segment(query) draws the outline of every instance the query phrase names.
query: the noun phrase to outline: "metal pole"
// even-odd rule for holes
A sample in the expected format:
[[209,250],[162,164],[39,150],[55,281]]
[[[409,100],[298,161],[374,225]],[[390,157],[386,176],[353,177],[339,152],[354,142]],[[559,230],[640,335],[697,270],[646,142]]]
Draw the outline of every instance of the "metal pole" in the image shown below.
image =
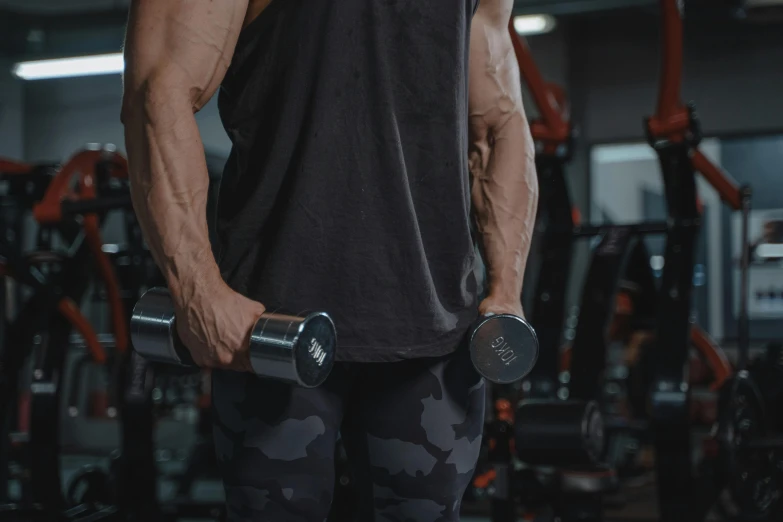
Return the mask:
[[751,200],[752,192],[749,186],[745,186],[741,189],[742,201],[741,210],[742,216],[741,245],[742,249],[740,261],[739,315],[738,326],[738,369],[743,370],[746,368],[749,356],[749,346],[750,342],[749,333],[749,317],[748,306],[749,284],[750,247],[749,240],[749,215],[751,207]]

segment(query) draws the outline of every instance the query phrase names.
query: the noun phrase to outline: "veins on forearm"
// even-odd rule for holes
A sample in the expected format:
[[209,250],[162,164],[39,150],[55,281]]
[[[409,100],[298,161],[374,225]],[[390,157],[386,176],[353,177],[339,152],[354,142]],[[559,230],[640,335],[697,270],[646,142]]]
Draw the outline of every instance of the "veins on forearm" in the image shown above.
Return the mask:
[[490,82],[482,81],[482,90],[492,94],[484,101],[483,106],[472,106],[470,113],[471,120],[481,120],[482,124],[488,128],[493,128],[496,135],[501,134],[508,120],[516,114],[524,116],[524,112],[521,95],[521,90],[515,87],[519,82],[518,76],[514,72],[517,66],[513,46],[503,44],[503,40],[499,39],[494,30],[484,27],[482,50],[485,54],[484,65],[484,75]]
[[522,103],[518,77],[514,73],[516,65],[511,45],[505,46],[495,38],[486,37],[482,40],[484,56],[482,72],[484,77],[479,83],[481,90],[475,94],[470,113],[471,133],[469,156],[469,166],[473,181],[473,198],[477,228],[481,235],[489,272],[491,284],[504,286],[512,293],[521,285],[530,245],[536,208],[537,181],[535,177],[534,153]]
[[154,123],[136,111],[138,119],[130,118],[127,126],[129,158],[131,162],[131,190],[140,224],[156,263],[170,279],[178,280],[198,271],[197,267],[208,266],[212,255],[207,233],[205,212],[208,188],[207,175],[192,176],[194,165],[189,165],[193,160],[181,153],[190,146],[188,136],[187,123],[173,111],[166,115],[156,110]]

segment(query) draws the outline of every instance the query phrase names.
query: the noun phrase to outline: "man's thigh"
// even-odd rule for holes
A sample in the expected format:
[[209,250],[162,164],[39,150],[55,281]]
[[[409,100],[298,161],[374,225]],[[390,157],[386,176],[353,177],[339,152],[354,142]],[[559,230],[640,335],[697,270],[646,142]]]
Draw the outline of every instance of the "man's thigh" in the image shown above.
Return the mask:
[[258,378],[253,375],[227,371],[214,371],[212,388],[214,417],[214,433],[217,456],[224,482],[229,521],[297,522],[323,521],[328,514],[333,492],[335,444],[343,410],[340,388],[340,369],[336,367],[332,377],[321,388],[305,389]]
[[351,462],[355,469],[360,497],[360,520],[433,522],[458,520],[461,499],[471,480],[479,454],[484,421],[485,399],[485,384],[472,367],[465,351],[448,357],[367,366],[360,376],[361,401],[348,410],[343,433]]

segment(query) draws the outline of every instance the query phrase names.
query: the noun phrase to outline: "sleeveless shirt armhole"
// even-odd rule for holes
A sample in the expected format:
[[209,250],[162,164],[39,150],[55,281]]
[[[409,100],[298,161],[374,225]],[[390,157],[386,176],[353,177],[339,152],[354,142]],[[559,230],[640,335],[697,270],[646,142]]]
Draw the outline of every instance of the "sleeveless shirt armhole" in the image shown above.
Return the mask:
[[284,0],[272,0],[266,8],[241,30],[236,43],[232,57],[231,63],[221,83],[221,91],[229,93],[233,92],[235,86],[238,80],[235,78],[238,65],[244,62],[255,47],[261,34],[266,30],[274,27],[274,21],[276,16],[285,4]]
[[272,0],[266,8],[260,13],[246,26],[240,31],[237,42],[237,49],[258,33],[264,25],[264,20],[269,20],[281,7],[281,5],[285,2],[281,0]]
[[478,8],[481,1],[482,0],[475,0],[473,10],[473,16],[476,13]]

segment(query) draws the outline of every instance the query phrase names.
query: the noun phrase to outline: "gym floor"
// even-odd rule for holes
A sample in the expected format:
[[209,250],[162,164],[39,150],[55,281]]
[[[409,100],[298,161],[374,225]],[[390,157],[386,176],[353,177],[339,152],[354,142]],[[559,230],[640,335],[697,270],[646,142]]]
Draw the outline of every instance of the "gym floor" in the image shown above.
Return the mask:
[[[612,499],[625,506],[621,508],[607,509],[605,518],[606,522],[654,522],[658,521],[656,493],[654,482],[654,478],[652,474],[640,477],[631,483],[626,483],[622,490],[621,496]],[[63,458],[63,487],[66,489],[72,477],[86,466],[107,466],[106,460],[84,457],[70,456]],[[223,497],[222,485],[218,481],[203,480],[195,482],[193,497],[207,503],[221,501]],[[173,498],[175,490],[175,482],[161,479],[159,486],[159,494],[162,501]],[[176,460],[170,463],[165,463],[160,466],[164,475],[180,473],[183,469],[183,463]],[[462,522],[490,522],[489,518],[472,514],[470,508],[461,518]],[[488,506],[472,506],[484,511]],[[193,520],[183,520],[180,522],[202,522]],[[720,520],[711,516],[707,521]]]

